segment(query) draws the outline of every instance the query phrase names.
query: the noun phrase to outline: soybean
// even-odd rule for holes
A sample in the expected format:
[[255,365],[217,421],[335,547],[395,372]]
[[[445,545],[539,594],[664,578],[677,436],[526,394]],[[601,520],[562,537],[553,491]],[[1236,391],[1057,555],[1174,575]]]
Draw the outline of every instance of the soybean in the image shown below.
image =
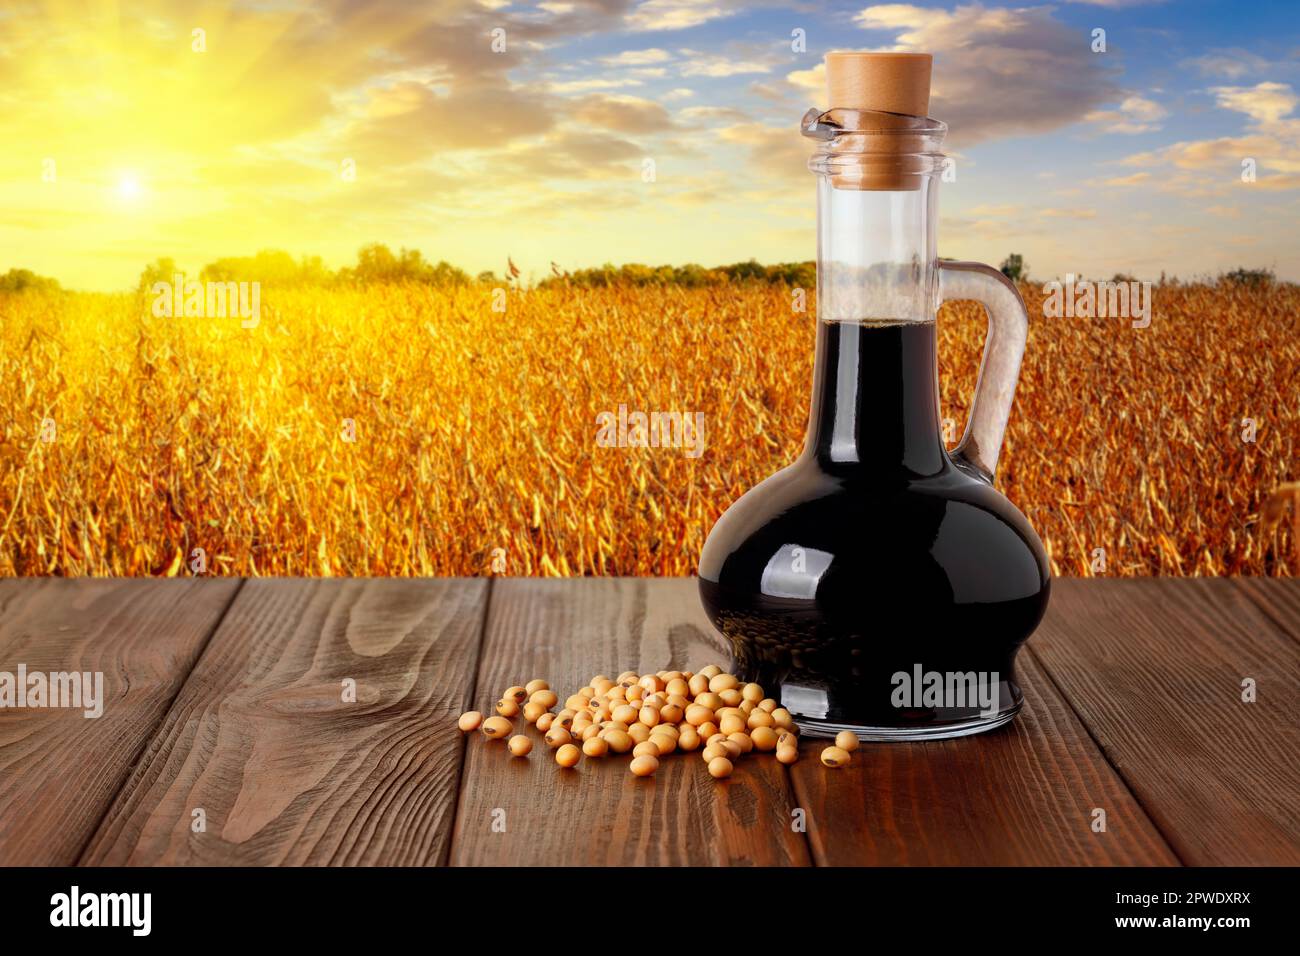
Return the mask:
[[720,732],[727,736],[742,731],[746,728],[746,721],[735,715],[729,714],[720,718],[719,725]]
[[832,768],[838,768],[849,764],[851,760],[851,756],[849,752],[837,746],[830,746],[823,750],[821,754],[821,762],[826,766]]
[[725,673],[721,673],[712,677],[709,682],[709,690],[715,693],[720,693],[726,690],[737,687],[739,683],[738,679],[733,675]]
[[706,692],[696,697],[695,703],[708,708],[712,711],[716,711],[725,705],[721,698],[715,693],[710,692]]
[[533,746],[532,742],[526,735],[514,735],[508,742],[508,747],[512,755],[517,756],[526,756],[531,750]]
[[642,777],[650,776],[658,769],[659,763],[658,757],[647,754],[644,754],[633,759],[630,765],[630,770],[634,775]]
[[467,732],[472,731],[478,728],[483,720],[482,713],[475,711],[470,711],[461,715],[458,721],[458,728],[462,731]]
[[580,752],[578,747],[572,744],[565,744],[556,751],[556,762],[563,767],[570,768],[574,766],[578,763],[580,756]]
[[626,753],[632,749],[634,745],[634,741],[627,732],[619,730],[610,730],[605,733],[604,738],[610,749],[619,754]]
[[529,702],[536,702],[541,704],[548,709],[555,706],[558,701],[558,696],[552,691],[548,689],[541,689],[530,695]]
[[859,740],[856,734],[848,730],[839,732],[835,739],[835,745],[840,749],[850,753],[858,749],[859,745]]
[[698,727],[707,722],[712,720],[713,712],[711,709],[697,703],[687,706],[685,713],[685,718],[688,724]]
[[509,734],[512,728],[510,721],[503,717],[499,716],[494,716],[483,721],[481,728],[483,733],[490,738],[495,739],[500,739]]

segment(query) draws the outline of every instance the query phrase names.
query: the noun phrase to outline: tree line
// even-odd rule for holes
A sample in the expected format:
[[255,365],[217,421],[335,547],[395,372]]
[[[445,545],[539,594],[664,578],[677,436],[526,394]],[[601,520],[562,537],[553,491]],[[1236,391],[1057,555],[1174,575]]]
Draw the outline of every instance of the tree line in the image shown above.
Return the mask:
[[[257,282],[269,286],[351,287],[378,284],[415,284],[444,289],[472,284],[514,285],[522,273],[509,259],[501,277],[489,270],[473,275],[445,261],[429,262],[419,250],[401,248],[395,253],[385,244],[373,243],[360,248],[355,265],[330,270],[319,256],[295,257],[283,250],[262,250],[254,255],[220,258],[203,266],[197,278],[206,282]],[[754,282],[809,289],[817,285],[814,261],[765,265],[753,260],[708,268],[697,264],[651,266],[637,263],[600,266],[569,271],[551,262],[551,274],[537,284],[541,287],[702,287]],[[60,291],[59,282],[24,268],[12,268],[0,276],[0,292]],[[136,289],[146,293],[158,282],[171,283],[180,271],[172,257],[160,257],[144,267]],[[1273,270],[1239,268],[1219,274],[1216,281],[1262,289],[1276,282]],[[1023,256],[1013,253],[1002,262],[1001,271],[1014,281],[1031,282]],[[1115,280],[1132,278],[1118,273]]]

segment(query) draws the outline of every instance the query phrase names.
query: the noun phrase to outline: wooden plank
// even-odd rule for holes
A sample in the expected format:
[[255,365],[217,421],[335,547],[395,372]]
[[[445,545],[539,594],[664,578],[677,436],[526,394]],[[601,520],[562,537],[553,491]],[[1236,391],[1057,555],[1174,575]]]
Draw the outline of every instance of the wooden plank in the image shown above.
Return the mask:
[[[1181,859],[1191,865],[1300,865],[1300,813],[1295,796],[1300,792],[1300,715],[1297,711],[1300,661],[1294,642],[1275,627],[1230,579],[1136,579],[1101,581],[1065,581],[1053,597],[1053,611],[1032,643],[1039,659]],[[1258,697],[1254,703],[1242,702],[1242,680],[1254,679]]]
[[[714,781],[697,753],[666,757],[654,778],[631,777],[626,756],[582,761],[574,770],[561,770],[533,727],[527,729],[537,743],[528,759],[510,758],[503,745],[474,734],[469,741],[451,856],[452,864],[547,865],[805,865],[809,862],[804,837],[792,829],[793,800],[784,768],[769,755],[743,757],[730,780]],[[623,670],[697,669],[714,660],[726,664],[701,607],[695,579],[497,580],[480,665],[476,703],[485,708],[505,688],[538,676],[560,689],[561,700],[599,672],[613,677]]]
[[1287,579],[1252,577],[1238,577],[1230,579],[1236,588],[1241,589],[1263,614],[1281,630],[1300,642],[1300,579],[1292,578]]
[[0,581],[0,670],[16,675],[21,663],[29,673],[86,672],[103,674],[102,716],[86,718],[85,709],[45,708],[0,709],[0,865],[68,865],[74,863],[179,690],[240,584],[234,579],[160,581],[27,579]]
[[[93,864],[431,864],[445,859],[463,745],[453,720],[470,698],[489,582],[466,580],[279,580],[248,581],[226,616],[137,768],[89,845],[82,862]],[[206,832],[192,832],[195,809],[206,814]],[[343,700],[343,681],[356,681],[355,702]]]
[[[807,809],[808,832],[817,865],[1177,865],[1175,856],[1032,656],[1023,649],[1016,662],[1026,704],[1012,725],[985,734],[937,742],[863,744],[848,767],[829,771],[817,759],[828,741],[806,741],[792,774],[799,803]],[[1095,809],[1105,809],[1106,832],[1093,831]]]

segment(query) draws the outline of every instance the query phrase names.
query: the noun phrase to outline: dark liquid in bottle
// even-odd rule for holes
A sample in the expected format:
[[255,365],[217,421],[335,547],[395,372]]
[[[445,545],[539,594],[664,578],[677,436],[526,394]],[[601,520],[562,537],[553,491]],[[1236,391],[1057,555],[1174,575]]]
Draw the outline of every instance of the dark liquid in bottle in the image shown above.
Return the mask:
[[1015,714],[1022,698],[1013,673],[1014,656],[1046,610],[1050,581],[1046,555],[1033,529],[1015,507],[966,465],[950,459],[941,440],[934,322],[819,323],[818,357],[808,443],[800,459],[744,495],[718,520],[700,559],[700,588],[706,610],[730,646],[738,670],[779,698],[807,730],[831,732],[845,727],[883,738],[945,736],[995,727]]

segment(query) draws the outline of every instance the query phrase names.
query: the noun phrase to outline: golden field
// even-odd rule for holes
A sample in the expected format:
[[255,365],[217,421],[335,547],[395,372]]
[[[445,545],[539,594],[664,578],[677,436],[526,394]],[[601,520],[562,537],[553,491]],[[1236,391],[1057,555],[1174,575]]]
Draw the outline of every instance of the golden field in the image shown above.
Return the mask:
[[[205,550],[208,573],[235,575],[675,575],[691,573],[711,523],[736,496],[795,457],[801,445],[810,387],[814,320],[791,310],[788,287],[748,282],[731,286],[510,290],[505,314],[492,311],[492,288],[475,284],[442,291],[419,285],[264,292],[260,326],[244,330],[237,319],[156,319],[135,295],[24,292],[0,297],[0,575],[187,575],[194,548]],[[1040,289],[1021,286],[1032,316],[1030,340],[998,483],[1039,529],[1058,575],[1091,575],[1094,548],[1106,549],[1106,575],[1294,574],[1299,566],[1294,494],[1281,489],[1299,479],[1300,286],[1281,284],[1253,289],[1228,283],[1155,286],[1153,324],[1140,330],[1119,319],[1042,319]],[[705,451],[696,459],[675,448],[599,448],[596,417],[622,404],[633,410],[705,413]],[[982,345],[983,311],[962,303],[940,317],[943,408],[959,436]],[[1257,422],[1255,442],[1243,441],[1243,418]],[[344,441],[344,418],[355,421],[355,442]]]

